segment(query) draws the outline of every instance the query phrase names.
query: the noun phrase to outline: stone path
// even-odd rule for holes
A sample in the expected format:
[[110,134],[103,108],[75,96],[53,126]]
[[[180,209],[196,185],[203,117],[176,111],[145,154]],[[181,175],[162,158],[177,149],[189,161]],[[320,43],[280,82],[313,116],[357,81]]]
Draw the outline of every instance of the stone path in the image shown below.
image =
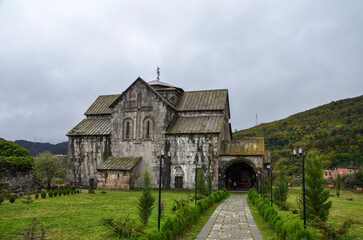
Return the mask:
[[256,226],[249,209],[246,198],[247,194],[235,193],[230,196],[230,197],[220,204],[202,230],[198,236],[196,240],[215,239],[234,239],[257,240],[263,240],[263,239]]

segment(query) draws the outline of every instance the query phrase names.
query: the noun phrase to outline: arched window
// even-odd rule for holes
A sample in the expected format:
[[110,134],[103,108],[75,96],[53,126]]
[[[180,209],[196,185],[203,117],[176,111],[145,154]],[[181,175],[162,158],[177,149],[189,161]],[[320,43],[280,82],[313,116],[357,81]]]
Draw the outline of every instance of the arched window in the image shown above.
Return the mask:
[[150,122],[151,121],[147,120],[146,133],[146,138],[150,138]]
[[126,138],[129,139],[130,137],[130,126],[129,122],[126,122]]
[[143,122],[143,135],[144,139],[149,140],[151,140],[153,136],[153,122],[151,118],[150,117],[146,117]]
[[130,118],[126,119],[125,118],[123,125],[123,138],[126,140],[132,140],[133,138],[133,120]]

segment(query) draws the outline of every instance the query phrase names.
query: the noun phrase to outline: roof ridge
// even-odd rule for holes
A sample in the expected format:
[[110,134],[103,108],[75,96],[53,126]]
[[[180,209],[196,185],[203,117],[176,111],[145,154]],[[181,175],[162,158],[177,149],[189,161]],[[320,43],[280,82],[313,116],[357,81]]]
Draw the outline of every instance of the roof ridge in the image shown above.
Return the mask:
[[99,97],[112,96],[118,96],[122,94],[105,94],[103,95],[99,95]]
[[228,89],[212,89],[208,90],[198,90],[188,91],[184,91],[184,93],[200,92],[204,92],[219,91],[228,91]]

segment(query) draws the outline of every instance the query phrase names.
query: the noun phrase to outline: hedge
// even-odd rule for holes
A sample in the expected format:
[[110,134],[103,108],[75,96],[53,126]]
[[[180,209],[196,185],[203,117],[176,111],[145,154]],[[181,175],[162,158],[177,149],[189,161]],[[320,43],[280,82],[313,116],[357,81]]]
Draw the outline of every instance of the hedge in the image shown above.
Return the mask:
[[214,203],[221,201],[229,195],[229,192],[225,189],[223,189],[213,193],[207,197],[202,199],[198,200],[196,205],[187,205],[178,209],[175,215],[168,218],[162,227],[160,232],[156,231],[149,233],[145,239],[158,240],[167,240],[174,239],[177,235],[181,234],[186,227],[194,223],[198,216],[202,212],[208,208]]
[[254,206],[256,206],[258,210],[263,217],[265,221],[269,223],[270,227],[276,232],[280,240],[310,240],[315,239],[314,235],[308,230],[303,228],[300,219],[294,219],[291,221],[286,222],[282,220],[275,208],[271,207],[271,202],[267,199],[262,200],[260,196],[254,188],[248,192],[248,197]]

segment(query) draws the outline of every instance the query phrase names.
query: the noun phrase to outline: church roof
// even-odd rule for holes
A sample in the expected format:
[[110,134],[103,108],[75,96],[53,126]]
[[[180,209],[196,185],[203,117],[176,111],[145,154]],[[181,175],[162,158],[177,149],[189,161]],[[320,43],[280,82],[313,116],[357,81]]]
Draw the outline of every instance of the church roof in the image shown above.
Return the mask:
[[148,82],[149,85],[154,86],[166,87],[171,88],[179,88],[177,87],[176,87],[167,83],[163,82],[159,80],[155,80]]
[[245,138],[241,138],[237,140],[222,141],[220,150],[220,154],[221,156],[225,155],[230,156],[256,156],[265,155],[264,142],[264,138],[262,137],[247,137]]
[[111,103],[110,108],[111,108],[121,100],[122,98],[126,93],[126,92],[139,82],[143,83],[146,87],[150,89],[156,96],[157,97],[165,104],[174,110],[176,110],[174,106],[165,98],[160,94],[150,85],[141,78],[139,76],[124,92],[115,99],[113,103]]
[[95,101],[88,109],[85,113],[85,115],[100,115],[111,114],[111,109],[109,108],[112,103],[121,95],[119,94],[115,94],[117,95],[102,95],[98,97]]
[[183,96],[180,101],[178,105],[178,111],[192,111],[215,110],[224,110],[226,106],[226,101],[228,101],[228,89],[221,89],[219,90],[192,91],[184,92]]
[[109,157],[107,160],[100,164],[97,168],[97,170],[103,171],[108,170],[124,170],[128,171],[132,169],[141,159],[141,157]]
[[70,131],[65,135],[70,136],[76,136],[87,135],[85,136],[94,135],[109,135],[110,133],[110,118],[88,118],[83,120],[76,126]]
[[214,116],[179,116],[176,120],[175,122],[167,133],[170,134],[181,134],[202,133],[220,133],[222,130],[224,120],[224,116],[218,116],[212,115]]

